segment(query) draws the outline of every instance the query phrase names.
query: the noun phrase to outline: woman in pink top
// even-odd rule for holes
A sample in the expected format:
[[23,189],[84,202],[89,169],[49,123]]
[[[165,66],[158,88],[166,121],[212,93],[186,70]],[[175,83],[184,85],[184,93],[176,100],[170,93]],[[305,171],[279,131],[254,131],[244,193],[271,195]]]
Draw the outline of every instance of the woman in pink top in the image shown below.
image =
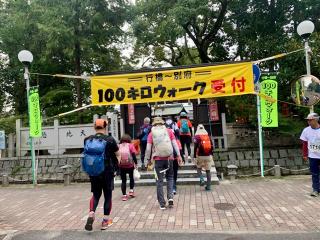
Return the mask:
[[126,183],[127,179],[126,175],[129,174],[130,182],[130,187],[129,196],[133,198],[134,196],[135,198],[134,189],[134,179],[133,174],[134,170],[137,165],[136,151],[134,146],[131,142],[131,137],[127,134],[125,134],[121,137],[119,146],[120,158],[119,164],[120,174],[122,182],[121,186],[122,194],[123,194],[122,198],[123,202],[128,200],[128,196],[126,193]]
[[160,205],[160,209],[162,210],[166,209],[166,202],[164,198],[163,187],[163,183],[164,175],[166,176],[167,184],[167,193],[168,205],[170,208],[173,207],[173,185],[174,181],[173,176],[173,165],[174,155],[173,157],[174,150],[177,154],[177,159],[180,164],[181,162],[180,152],[173,132],[171,129],[167,129],[163,120],[161,117],[155,117],[152,126],[151,133],[148,135],[147,146],[145,157],[146,163],[147,161],[149,166],[151,163],[151,154],[154,161],[155,159],[155,166],[157,189],[157,198]]

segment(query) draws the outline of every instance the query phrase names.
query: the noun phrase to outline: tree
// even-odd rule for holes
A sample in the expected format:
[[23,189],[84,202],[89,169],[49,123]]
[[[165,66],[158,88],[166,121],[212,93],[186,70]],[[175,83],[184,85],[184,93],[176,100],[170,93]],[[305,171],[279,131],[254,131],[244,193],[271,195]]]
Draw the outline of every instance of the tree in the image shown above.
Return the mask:
[[[123,33],[121,28],[127,17],[127,5],[125,1],[121,0],[104,1],[98,0],[94,1],[84,0],[81,1],[77,0],[64,1],[58,0],[39,0],[35,2],[38,13],[42,16],[38,25],[42,32],[48,35],[47,51],[54,52],[57,48],[63,52],[63,58],[68,61],[69,65],[72,66],[69,70],[68,74],[81,76],[84,72],[91,73],[96,70],[101,71],[112,70],[112,64],[106,64],[116,60],[116,66],[119,67],[120,60],[118,50],[111,45],[120,44]],[[81,107],[83,103],[81,81],[75,80],[74,82],[77,94],[77,107]],[[47,21],[50,19],[57,19],[54,21]]]
[[[7,87],[3,90],[8,96],[8,101],[13,102],[12,107],[16,114],[25,113],[27,108],[25,98],[25,84],[22,79],[22,67],[17,58],[18,52],[23,49],[29,49],[34,54],[34,61],[31,66],[31,72],[54,74],[58,73],[74,75],[91,74],[98,71],[104,71],[117,70],[123,66],[120,53],[120,45],[124,39],[124,33],[121,28],[128,18],[128,3],[124,0],[113,0],[109,1],[99,0],[90,1],[86,0],[82,1],[76,0],[65,1],[61,0],[17,0],[15,1],[0,1],[0,52],[9,58],[9,62],[1,61],[0,81]],[[48,116],[62,110],[70,110],[77,106],[88,103],[90,94],[88,81],[61,79],[45,76],[31,75],[31,85],[40,85],[40,95]],[[53,111],[47,109],[55,109]]]
[[[221,49],[219,44],[223,38],[220,31],[223,27],[223,23],[227,12],[228,0],[215,1],[201,0],[191,0],[161,1],[159,0],[153,1],[139,0],[135,9],[136,13],[136,17],[133,23],[133,27],[134,33],[137,38],[137,43],[138,49],[147,48],[148,50],[147,55],[149,51],[156,61],[164,61],[173,65],[178,65],[185,64],[182,59],[188,60],[192,63],[206,63],[211,62],[215,59],[217,51],[209,51],[213,48]],[[220,58],[225,59],[226,51],[222,55],[220,50]],[[194,56],[194,51],[189,50],[195,48],[198,54]],[[189,42],[194,46],[188,46]],[[158,52],[162,54],[155,54]]]

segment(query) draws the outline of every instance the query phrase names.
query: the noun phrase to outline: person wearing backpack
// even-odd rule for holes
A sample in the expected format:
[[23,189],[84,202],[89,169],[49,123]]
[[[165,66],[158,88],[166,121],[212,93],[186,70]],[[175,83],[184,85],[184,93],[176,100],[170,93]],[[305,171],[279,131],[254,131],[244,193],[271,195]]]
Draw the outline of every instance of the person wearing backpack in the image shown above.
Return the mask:
[[147,143],[147,139],[152,127],[150,123],[150,119],[151,118],[148,117],[144,118],[144,123],[140,128],[139,135],[138,133],[138,138],[140,139],[141,157],[141,170],[145,171],[145,163],[144,165],[145,154]]
[[190,145],[192,141],[192,125],[190,121],[187,116],[187,113],[185,112],[181,112],[179,121],[178,121],[177,125],[180,131],[180,140],[181,142],[183,155],[186,156],[185,153],[185,146],[186,146],[188,154],[188,158],[189,164],[191,161],[191,149]]
[[130,182],[130,184],[129,197],[133,198],[135,197],[134,190],[134,175],[133,177],[134,170],[137,166],[137,164],[136,151],[134,146],[131,142],[131,137],[127,134],[125,134],[121,137],[119,146],[120,158],[119,164],[121,180],[122,180],[121,188],[123,196],[122,197],[122,201],[126,201],[128,200],[128,196],[126,192],[126,188],[127,174],[129,174]]
[[155,117],[153,122],[153,126],[149,135],[148,134],[147,147],[145,157],[146,162],[151,166],[151,155],[154,161],[156,178],[157,190],[157,197],[161,210],[167,209],[166,202],[164,197],[163,188],[163,180],[165,175],[167,183],[167,191],[168,207],[172,208],[174,204],[173,199],[173,161],[174,159],[173,154],[174,150],[177,154],[177,159],[180,165],[181,163],[181,159],[179,150],[174,134],[172,130],[166,128],[165,123],[161,117]]
[[[183,157],[181,144],[180,139],[179,128],[178,128],[176,123],[170,118],[172,117],[168,117],[165,122],[165,126],[169,129],[172,130],[175,136],[176,140],[182,160],[184,163],[184,159]],[[174,196],[177,192],[177,185],[176,187],[178,172],[179,165],[178,161],[177,154],[174,150],[174,160],[173,165],[174,177],[173,192]]]
[[114,173],[117,171],[119,158],[120,158],[118,145],[113,137],[107,135],[107,122],[103,119],[98,119],[95,121],[94,128],[97,134],[87,137],[84,141],[84,149],[82,163],[83,169],[89,175],[91,186],[92,197],[90,200],[90,205],[89,215],[85,227],[86,231],[92,231],[92,226],[95,219],[95,213],[101,196],[103,191],[104,197],[104,216],[102,222],[101,229],[104,230],[113,224],[112,218],[109,218],[112,206],[112,193],[114,186]]
[[194,139],[194,155],[197,168],[198,175],[200,179],[200,186],[204,186],[205,182],[202,174],[202,170],[203,168],[206,172],[207,182],[205,189],[205,190],[210,191],[211,189],[211,172],[210,172],[212,161],[213,163],[213,145],[210,137],[202,124],[199,124],[196,131]]

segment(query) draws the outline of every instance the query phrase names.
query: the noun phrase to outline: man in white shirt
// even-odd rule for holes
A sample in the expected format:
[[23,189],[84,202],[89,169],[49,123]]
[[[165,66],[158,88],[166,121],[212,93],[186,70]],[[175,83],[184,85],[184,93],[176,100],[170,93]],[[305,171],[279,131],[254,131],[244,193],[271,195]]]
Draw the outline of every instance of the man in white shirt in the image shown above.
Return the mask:
[[313,190],[310,195],[314,197],[318,197],[320,191],[319,176],[320,170],[319,172],[320,154],[320,132],[319,115],[316,113],[310,113],[307,117],[308,122],[309,126],[304,129],[300,137],[302,141],[303,156],[303,160],[305,161],[309,160],[310,171],[312,175],[312,186]]

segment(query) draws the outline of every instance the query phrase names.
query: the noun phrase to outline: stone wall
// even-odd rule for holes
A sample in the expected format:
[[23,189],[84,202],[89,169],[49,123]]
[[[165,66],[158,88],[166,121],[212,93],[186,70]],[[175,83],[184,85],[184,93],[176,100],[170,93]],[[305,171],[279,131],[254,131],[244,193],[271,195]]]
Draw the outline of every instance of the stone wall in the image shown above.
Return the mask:
[[[67,165],[71,165],[70,171],[71,173],[71,180],[77,182],[88,181],[87,175],[81,171],[80,163],[81,155],[66,155],[54,156],[51,155],[47,156],[39,156],[38,161],[38,182],[62,182],[64,170],[60,167]],[[219,175],[222,171],[226,177],[227,174],[227,165],[234,164],[238,167],[238,175],[247,175],[259,172],[260,170],[260,159],[258,150],[241,150],[237,151],[231,151],[214,153],[215,165]],[[308,165],[303,162],[300,149],[273,149],[264,151],[264,161],[265,171],[273,167],[277,164],[284,168],[295,170],[308,168]],[[10,178],[10,182],[32,182],[32,174],[31,161],[30,157],[17,157],[13,158],[0,158],[0,174],[7,174]],[[282,174],[305,174],[309,171],[290,171],[282,169]],[[267,175],[272,175],[274,171],[269,171],[264,174]]]
[[[73,181],[87,181],[89,180],[86,174],[82,170],[81,172],[80,161],[81,155],[61,155],[59,156],[50,155],[46,156],[38,156],[38,176],[37,178],[39,183],[44,182],[63,182],[63,175],[65,170],[60,167],[67,165],[71,166],[69,170],[71,174]],[[1,175],[8,174],[10,182],[18,182],[16,183],[31,182],[32,180],[32,163],[30,157],[16,157],[12,158],[0,158],[0,171]]]
[[[226,176],[227,170],[227,165],[232,164],[236,165],[238,168],[238,175],[249,175],[260,171],[260,154],[258,150],[243,150],[239,151],[232,151],[216,153],[214,155],[215,163],[218,173],[223,172]],[[303,169],[308,168],[308,164],[303,161],[301,149],[294,148],[292,149],[276,149],[264,150],[264,169],[267,170],[271,168],[275,165],[280,165],[280,167],[293,170],[292,171],[281,169],[283,175],[294,174],[305,174],[309,172],[308,170],[304,171],[296,171]],[[273,175],[274,171],[267,171],[264,175]]]

